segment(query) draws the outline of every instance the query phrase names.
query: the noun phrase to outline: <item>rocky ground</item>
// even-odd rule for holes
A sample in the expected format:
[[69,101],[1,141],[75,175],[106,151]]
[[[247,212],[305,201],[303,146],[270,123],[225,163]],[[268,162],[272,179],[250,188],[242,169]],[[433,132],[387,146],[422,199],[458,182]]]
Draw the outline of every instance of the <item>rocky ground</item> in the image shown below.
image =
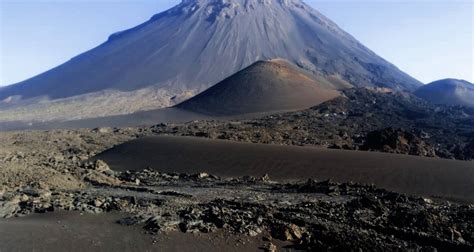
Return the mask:
[[139,136],[153,134],[152,130],[130,129],[98,129],[70,131],[2,133],[0,181],[0,217],[7,218],[61,210],[97,213],[119,211],[130,216],[117,221],[123,225],[140,225],[153,236],[169,231],[188,232],[226,232],[262,237],[266,242],[265,251],[275,251],[274,240],[291,241],[293,249],[314,250],[350,250],[357,249],[371,251],[409,249],[416,251],[453,250],[460,251],[472,251],[474,247],[474,206],[458,204],[408,196],[376,188],[372,186],[347,183],[341,184],[328,181],[276,182],[267,176],[259,177],[221,178],[204,173],[196,174],[165,174],[150,170],[118,172],[112,171],[104,161],[91,162],[87,160],[96,154],[117,144]]
[[266,251],[274,251],[273,239],[291,241],[294,249],[313,250],[317,249],[332,250],[351,250],[355,248],[367,251],[410,249],[416,251],[430,251],[443,250],[472,251],[474,243],[474,206],[453,204],[446,202],[434,202],[428,199],[410,197],[369,186],[353,184],[340,184],[329,181],[318,182],[311,180],[299,183],[274,183],[269,176],[233,178],[221,178],[204,173],[192,175],[184,174],[166,174],[150,171],[116,173],[110,170],[103,161],[84,165],[84,170],[89,170],[89,175],[84,178],[84,187],[79,189],[59,190],[31,186],[3,191],[0,207],[0,216],[5,218],[22,216],[32,213],[42,213],[59,210],[82,211],[93,213],[120,211],[131,216],[117,221],[123,225],[140,225],[152,235],[172,231],[205,233],[223,231],[251,236],[262,235],[267,244]]
[[344,91],[344,97],[337,98],[310,109],[302,111],[279,114],[253,120],[246,120],[229,122],[211,121],[199,121],[178,125],[157,125],[151,129],[154,133],[193,136],[249,142],[294,145],[316,145],[330,148],[356,150],[376,151],[464,160],[474,160],[474,112],[473,108],[435,105],[426,102],[408,93],[394,93],[363,89],[351,89]]

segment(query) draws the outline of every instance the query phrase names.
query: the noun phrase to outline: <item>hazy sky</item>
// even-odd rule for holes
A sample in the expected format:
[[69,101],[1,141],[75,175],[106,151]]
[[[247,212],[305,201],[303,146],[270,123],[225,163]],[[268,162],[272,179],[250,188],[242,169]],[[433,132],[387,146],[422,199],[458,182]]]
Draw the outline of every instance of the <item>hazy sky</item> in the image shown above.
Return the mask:
[[[474,0],[364,0],[306,0],[306,2],[330,18],[375,52],[390,61],[409,74],[425,83],[444,78],[459,78],[474,82],[474,30]],[[50,69],[66,61],[72,57],[96,46],[105,41],[110,34],[135,26],[149,19],[152,15],[162,11],[180,2],[180,0],[0,0],[0,85],[16,83]]]

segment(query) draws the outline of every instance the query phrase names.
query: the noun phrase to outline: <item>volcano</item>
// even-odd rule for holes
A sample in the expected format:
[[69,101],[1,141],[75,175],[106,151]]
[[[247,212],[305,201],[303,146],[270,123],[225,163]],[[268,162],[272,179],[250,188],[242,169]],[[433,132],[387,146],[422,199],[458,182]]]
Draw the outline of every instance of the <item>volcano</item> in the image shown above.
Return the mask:
[[25,81],[0,89],[0,120],[13,119],[17,120],[82,118],[121,114],[172,106],[193,96],[258,61],[282,58],[307,71],[317,79],[330,80],[331,88],[370,86],[412,91],[419,87],[420,83],[371,51],[327,18],[300,0],[184,0],[175,7],[154,16],[148,21],[134,28],[111,35],[105,43],[53,69]]
[[474,107],[474,85],[469,82],[464,80],[450,79],[442,79],[444,80],[439,80],[426,85],[419,88],[415,93],[419,97],[436,104],[457,105],[465,106],[470,107]]
[[317,80],[296,67],[282,60],[271,60],[258,62],[228,78],[196,96],[176,106],[178,108],[204,114],[219,116],[226,115],[235,115],[250,114],[264,112],[299,110],[306,109],[336,97],[341,93],[327,87],[332,85],[327,81]]

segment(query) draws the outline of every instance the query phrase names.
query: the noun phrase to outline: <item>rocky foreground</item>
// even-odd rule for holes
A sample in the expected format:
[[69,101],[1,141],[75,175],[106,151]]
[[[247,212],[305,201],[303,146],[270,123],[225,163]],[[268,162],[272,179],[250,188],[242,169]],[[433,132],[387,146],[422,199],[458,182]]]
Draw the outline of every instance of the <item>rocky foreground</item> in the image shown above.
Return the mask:
[[471,251],[474,247],[474,206],[453,204],[446,202],[434,202],[429,199],[411,197],[373,187],[348,183],[340,184],[329,181],[318,182],[311,180],[299,183],[274,183],[267,175],[260,178],[249,177],[224,179],[204,173],[194,175],[182,174],[167,174],[151,171],[117,173],[110,170],[103,161],[85,164],[83,172],[89,174],[84,177],[85,188],[73,190],[60,190],[31,186],[3,191],[0,206],[0,218],[18,217],[33,213],[42,213],[59,210],[78,211],[97,213],[116,211],[127,213],[130,217],[118,220],[121,225],[140,225],[152,235],[173,231],[206,233],[221,231],[256,236],[260,235],[267,242],[266,251],[274,251],[273,239],[292,241],[292,247],[296,249],[352,250],[356,248],[366,251],[395,250],[433,251],[440,250]]
[[61,210],[94,213],[120,212],[130,216],[116,221],[122,225],[139,225],[152,235],[175,231],[204,233],[221,231],[261,237],[266,241],[266,251],[275,251],[274,240],[290,241],[293,249],[314,250],[366,250],[370,251],[393,250],[435,251],[440,250],[470,251],[474,250],[474,206],[407,196],[366,185],[325,181],[277,182],[266,176],[259,177],[222,178],[205,173],[195,174],[167,174],[149,170],[118,172],[114,171],[103,161],[89,162],[89,158],[119,143],[144,135],[153,134],[152,130],[134,129],[98,129],[92,130],[4,133],[0,135],[4,147],[0,151],[0,217],[7,218],[24,216],[33,213],[42,213]]

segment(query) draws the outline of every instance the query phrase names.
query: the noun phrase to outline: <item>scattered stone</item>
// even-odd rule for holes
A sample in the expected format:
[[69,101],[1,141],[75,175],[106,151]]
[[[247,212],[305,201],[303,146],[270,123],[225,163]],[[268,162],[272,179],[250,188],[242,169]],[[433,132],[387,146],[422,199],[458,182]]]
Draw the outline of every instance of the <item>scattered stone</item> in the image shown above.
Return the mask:
[[103,134],[111,132],[112,129],[110,128],[104,127],[100,127],[102,128],[96,128],[91,131],[95,133],[99,133]]
[[269,242],[270,243],[266,243],[263,248],[264,251],[269,252],[276,252],[277,250],[277,248],[273,243]]
[[302,237],[303,232],[301,228],[294,224],[290,224],[289,229],[288,227],[289,231],[289,232],[294,239],[301,239]]
[[100,172],[105,172],[110,170],[110,168],[107,163],[101,160],[97,160],[94,165],[94,167],[93,167],[95,171]]
[[209,177],[209,175],[210,174],[206,173],[202,172],[204,173],[200,173],[195,176],[199,179],[204,179]]
[[105,174],[93,171],[94,172],[91,172],[84,177],[84,181],[85,181],[97,186],[116,186],[121,184],[122,182],[118,179],[114,177],[108,176]]
[[423,201],[427,204],[433,204],[433,200],[432,200],[428,198],[422,198]]
[[451,240],[454,241],[461,243],[463,243],[466,241],[462,238],[462,234],[454,228],[452,228],[450,229],[451,233]]
[[23,194],[19,197],[19,201],[22,202],[26,202],[30,199],[29,198],[26,194]]
[[281,225],[276,225],[276,226],[272,228],[272,236],[277,239],[284,241],[289,241],[293,240],[293,237],[291,233],[289,228],[285,225],[283,225],[279,224]]
[[263,241],[270,241],[268,242],[272,241],[272,236],[270,235],[264,235],[262,238]]
[[93,201],[93,205],[98,208],[99,208],[104,205],[105,201],[101,199],[96,199]]
[[13,217],[15,213],[19,212],[21,209],[18,203],[20,202],[16,201],[7,201],[5,202],[0,202],[0,218],[8,218]]
[[262,176],[261,180],[264,182],[270,182],[271,180],[269,175],[268,174],[264,174],[266,175]]

